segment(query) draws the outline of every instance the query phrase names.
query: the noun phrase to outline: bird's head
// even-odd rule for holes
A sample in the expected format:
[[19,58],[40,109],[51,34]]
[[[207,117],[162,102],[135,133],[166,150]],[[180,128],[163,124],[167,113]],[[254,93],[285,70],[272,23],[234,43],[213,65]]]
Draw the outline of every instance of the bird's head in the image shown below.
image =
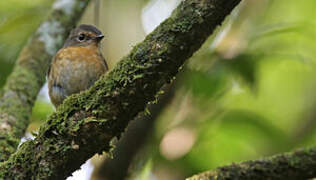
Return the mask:
[[85,46],[94,45],[98,46],[100,42],[104,37],[104,36],[101,31],[96,28],[95,26],[91,25],[82,24],[78,26],[78,27],[71,31],[70,35],[69,36],[64,45],[64,47],[75,46]]

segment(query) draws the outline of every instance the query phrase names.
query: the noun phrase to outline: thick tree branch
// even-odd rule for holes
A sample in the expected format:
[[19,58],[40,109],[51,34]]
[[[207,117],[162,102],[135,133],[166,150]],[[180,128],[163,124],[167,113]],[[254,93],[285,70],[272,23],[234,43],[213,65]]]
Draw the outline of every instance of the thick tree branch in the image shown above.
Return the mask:
[[153,129],[154,124],[157,120],[164,108],[173,98],[175,94],[175,86],[176,82],[171,84],[163,88],[164,94],[159,95],[159,101],[155,104],[151,104],[147,107],[151,115],[144,114],[136,118],[133,122],[129,123],[127,130],[119,141],[115,146],[115,148],[112,153],[114,157],[113,159],[108,158],[104,160],[104,162],[97,168],[93,171],[94,179],[105,180],[118,180],[125,179],[128,175],[128,171],[130,166],[134,160],[136,155],[143,147],[154,128]]
[[35,140],[25,142],[8,160],[0,165],[0,177],[20,179],[64,179],[88,159],[96,153],[109,152],[110,148],[110,143],[112,139],[121,135],[130,120],[143,110],[148,102],[155,100],[155,95],[164,84],[171,81],[185,61],[198,49],[207,38],[241,0],[184,0],[174,12],[171,17],[166,20],[141,43],[134,47],[130,54],[123,58],[111,72],[97,81],[93,87],[79,94],[73,95],[66,99],[63,104],[58,107],[57,112],[52,114],[41,128]]
[[215,170],[210,171],[199,174],[187,179],[188,180],[218,180],[216,179],[225,180],[237,179],[248,180],[289,180],[308,179],[316,177],[316,148],[310,148],[312,149],[300,150],[295,152],[282,154],[274,156],[260,160],[253,161],[249,161],[238,164],[234,164],[218,168]]
[[45,81],[45,75],[49,66],[52,57],[55,53],[62,45],[69,32],[80,18],[89,1],[90,0],[57,0],[54,4],[51,12],[46,21],[43,22],[35,34],[31,38],[21,53],[17,61],[14,69],[8,79],[3,91],[0,101],[0,161],[7,160],[10,154],[14,153],[22,136],[23,136],[28,125],[33,105],[39,91]]

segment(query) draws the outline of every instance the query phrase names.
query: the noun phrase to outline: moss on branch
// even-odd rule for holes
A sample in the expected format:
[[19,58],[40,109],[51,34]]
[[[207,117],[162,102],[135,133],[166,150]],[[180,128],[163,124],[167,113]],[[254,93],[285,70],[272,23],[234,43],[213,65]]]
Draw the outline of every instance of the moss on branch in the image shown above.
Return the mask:
[[175,10],[171,16],[158,27],[141,43],[135,46],[131,52],[120,61],[113,71],[102,77],[90,89],[79,94],[73,95],[66,99],[63,104],[59,106],[56,112],[52,114],[41,128],[35,139],[22,144],[16,153],[0,165],[0,177],[23,179],[64,179],[88,159],[96,153],[109,152],[111,139],[120,137],[127,125],[139,112],[143,111],[148,102],[155,100],[157,92],[166,83],[170,82],[183,64],[202,44],[207,38],[241,0],[184,0]]
[[190,178],[187,178],[187,180],[231,180],[233,179],[240,180],[287,180],[310,179],[316,177],[316,148],[310,148],[312,149],[300,150],[294,152],[282,154],[259,160],[243,162],[239,164],[234,164],[226,166],[221,167],[214,170],[205,172],[194,176]]
[[55,53],[62,45],[70,30],[76,25],[89,1],[90,0],[57,0],[54,4],[51,12],[46,21],[43,22],[35,34],[30,39],[20,54],[13,71],[7,80],[7,82],[1,94],[0,105],[0,161],[6,161],[10,154],[14,153],[22,136],[23,136],[28,125],[33,106],[39,91],[45,81],[45,75],[50,64],[52,57]]

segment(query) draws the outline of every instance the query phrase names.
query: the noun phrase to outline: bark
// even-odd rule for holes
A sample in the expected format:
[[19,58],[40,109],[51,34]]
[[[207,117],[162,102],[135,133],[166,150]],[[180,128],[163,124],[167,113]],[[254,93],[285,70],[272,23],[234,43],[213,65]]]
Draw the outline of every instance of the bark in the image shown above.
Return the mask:
[[202,44],[207,38],[241,0],[184,0],[176,9],[171,16],[157,28],[141,43],[135,46],[131,52],[118,63],[114,70],[102,77],[90,89],[79,94],[73,95],[66,99],[63,104],[58,107],[56,112],[51,115],[40,129],[38,134],[34,140],[23,143],[15,154],[11,155],[8,160],[0,164],[0,178],[13,179],[65,179],[82,164],[96,153],[110,152],[111,148],[111,139],[120,137],[129,121],[145,108],[148,102],[155,101],[157,92],[164,84],[171,81],[183,64]]
[[155,104],[150,104],[148,107],[150,114],[143,114],[139,117],[129,124],[126,131],[120,140],[115,146],[113,153],[113,159],[108,158],[104,160],[100,166],[94,170],[92,179],[97,180],[119,180],[126,179],[129,175],[129,169],[135,160],[135,156],[140,152],[150,136],[154,129],[153,127],[164,108],[173,98],[175,94],[175,82],[170,85],[163,88],[164,94],[159,95],[159,101]]
[[316,177],[316,148],[310,148],[312,149],[300,150],[294,152],[282,154],[259,160],[243,162],[239,164],[234,164],[218,168],[217,169],[199,174],[187,179],[188,180],[230,180],[232,179],[253,180],[301,180]]
[[1,95],[0,102],[0,162],[7,160],[10,155],[15,152],[21,138],[24,134],[29,122],[29,118],[31,114],[33,105],[36,99],[38,93],[45,81],[45,75],[50,64],[52,57],[55,53],[62,45],[69,32],[80,18],[89,1],[90,0],[57,0],[54,4],[51,12],[46,21],[43,22],[35,34],[30,39],[22,51],[17,61],[13,71],[9,77]]

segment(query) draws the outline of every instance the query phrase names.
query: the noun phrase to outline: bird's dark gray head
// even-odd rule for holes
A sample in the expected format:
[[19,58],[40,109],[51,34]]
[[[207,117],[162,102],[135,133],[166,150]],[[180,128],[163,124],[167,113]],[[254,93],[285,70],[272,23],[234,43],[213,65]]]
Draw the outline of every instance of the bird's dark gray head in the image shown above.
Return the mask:
[[64,45],[64,47],[75,46],[83,46],[94,45],[98,45],[101,40],[102,40],[104,36],[101,31],[96,28],[95,26],[91,25],[82,24],[78,26],[78,27],[71,31],[71,32],[69,36]]

